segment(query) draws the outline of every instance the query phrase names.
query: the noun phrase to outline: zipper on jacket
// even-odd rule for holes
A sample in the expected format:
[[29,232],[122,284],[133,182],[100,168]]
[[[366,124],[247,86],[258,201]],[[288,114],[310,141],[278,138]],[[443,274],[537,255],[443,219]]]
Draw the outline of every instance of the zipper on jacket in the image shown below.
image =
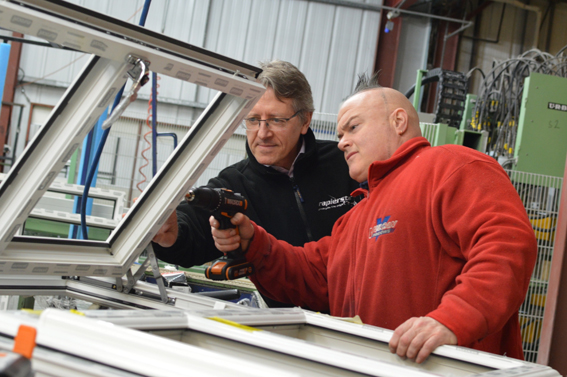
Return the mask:
[[296,200],[300,214],[305,226],[305,228],[307,235],[309,241],[314,241],[309,225],[306,214],[303,207],[304,200],[299,189],[299,188],[292,178],[290,179],[293,185],[293,188]]

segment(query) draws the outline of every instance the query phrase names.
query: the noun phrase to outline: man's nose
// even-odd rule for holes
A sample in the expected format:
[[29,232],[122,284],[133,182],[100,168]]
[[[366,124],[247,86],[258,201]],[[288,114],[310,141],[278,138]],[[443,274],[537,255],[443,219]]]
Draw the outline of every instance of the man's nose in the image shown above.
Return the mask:
[[261,120],[259,121],[258,136],[263,139],[271,136],[272,132],[272,131],[265,120]]
[[339,141],[338,146],[338,147],[341,151],[345,151],[346,147],[347,147],[351,144],[350,143],[347,138],[343,136]]

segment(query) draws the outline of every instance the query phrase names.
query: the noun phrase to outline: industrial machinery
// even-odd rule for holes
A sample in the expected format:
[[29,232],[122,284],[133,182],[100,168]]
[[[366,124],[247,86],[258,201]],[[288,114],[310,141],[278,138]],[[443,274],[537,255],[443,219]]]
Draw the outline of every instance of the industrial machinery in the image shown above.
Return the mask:
[[554,55],[534,49],[528,51],[517,57],[494,63],[491,70],[484,75],[467,129],[489,132],[487,153],[497,159],[504,166],[518,171],[559,177],[563,175],[567,150],[567,129],[563,126],[567,120],[566,85],[567,79],[565,47]]
[[435,112],[433,122],[446,124],[451,127],[458,128],[461,122],[463,114],[468,85],[468,79],[463,73],[438,68],[428,71],[422,70],[418,70],[417,75],[416,84],[409,89],[405,94],[408,99],[415,93],[414,100],[414,106],[419,112],[421,85],[438,82],[437,89]]
[[469,147],[484,153],[487,145],[488,133],[480,130],[473,130],[469,127],[472,107],[476,97],[467,94],[468,84],[468,76],[458,72],[438,68],[428,71],[418,69],[416,84],[404,93],[408,99],[413,95],[413,105],[419,111],[421,87],[426,84],[437,83],[435,112],[430,122],[422,121],[420,125],[423,136],[427,138],[432,146],[448,144],[455,144]]

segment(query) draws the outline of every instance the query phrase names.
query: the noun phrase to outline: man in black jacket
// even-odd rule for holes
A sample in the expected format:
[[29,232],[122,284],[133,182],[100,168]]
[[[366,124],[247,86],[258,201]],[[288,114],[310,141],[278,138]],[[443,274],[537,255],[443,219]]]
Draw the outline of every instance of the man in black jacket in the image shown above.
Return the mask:
[[[310,85],[303,74],[294,66],[287,62],[275,60],[261,65],[263,71],[259,77],[267,90],[248,115],[244,123],[247,137],[246,149],[248,158],[222,170],[219,176],[210,180],[206,186],[217,188],[227,188],[248,198],[247,216],[276,237],[296,246],[330,235],[334,222],[355,204],[349,194],[358,187],[358,183],[350,178],[347,164],[335,141],[315,141],[315,136],[309,127],[314,109]],[[214,260],[222,255],[214,245],[209,222],[210,212],[182,203],[153,238],[155,252],[159,259],[186,267],[197,265]],[[291,306],[264,297],[267,304],[272,307]]]

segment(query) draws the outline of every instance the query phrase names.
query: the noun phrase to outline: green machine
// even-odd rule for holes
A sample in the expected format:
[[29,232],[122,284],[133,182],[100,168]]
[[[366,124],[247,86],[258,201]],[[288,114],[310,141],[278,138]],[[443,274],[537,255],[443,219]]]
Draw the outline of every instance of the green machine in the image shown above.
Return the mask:
[[532,73],[529,77],[525,79],[514,155],[515,161],[514,170],[558,177],[563,177],[567,153],[567,78],[536,73]]
[[[515,143],[510,148],[510,154],[513,150],[513,170],[556,177],[563,177],[567,153],[567,78],[536,73],[525,78]],[[455,72],[436,69],[431,71],[418,71],[416,85],[407,92],[405,96],[412,96],[415,87],[414,106],[418,108],[421,84],[437,81],[443,82],[443,75],[451,74],[452,81],[448,79],[440,91],[434,124],[421,123],[422,132],[432,145],[455,144],[467,146],[482,152],[487,152],[488,133],[484,131],[471,130],[470,127],[477,96],[463,93],[463,88],[456,85]]]
[[462,73],[437,68],[429,71],[423,70],[417,70],[416,84],[405,93],[407,99],[413,95],[413,105],[419,111],[420,96],[422,85],[437,82],[436,108],[433,123],[420,123],[423,136],[427,138],[432,146],[448,144],[454,144],[466,146],[484,153],[486,149],[488,133],[482,131],[470,130],[467,126],[471,120],[476,99],[474,95],[466,94],[468,78]]
[[420,123],[420,127],[423,135],[429,141],[432,146],[436,146],[448,144],[453,144],[466,146],[484,153],[486,149],[488,135],[487,132],[481,131],[475,131],[466,129],[462,126],[459,128],[452,127],[442,123]]

